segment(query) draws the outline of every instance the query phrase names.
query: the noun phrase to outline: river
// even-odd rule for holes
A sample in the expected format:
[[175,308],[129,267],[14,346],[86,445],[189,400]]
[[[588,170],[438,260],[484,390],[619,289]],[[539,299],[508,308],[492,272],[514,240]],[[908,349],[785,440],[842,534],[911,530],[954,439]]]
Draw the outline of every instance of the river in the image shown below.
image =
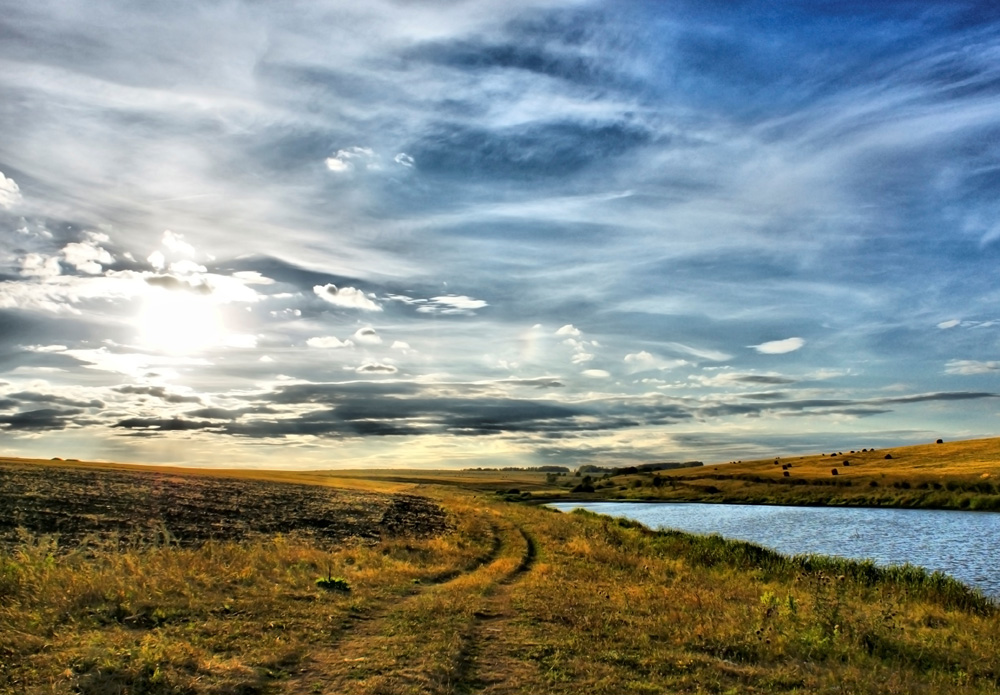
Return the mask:
[[653,529],[670,528],[698,534],[718,533],[724,537],[749,541],[788,554],[823,554],[855,559],[870,559],[883,565],[911,563],[933,571],[942,571],[994,598],[1000,597],[1000,513],[876,508],[810,507],[680,503],[595,502],[591,503],[552,503],[551,507],[564,511],[581,508],[598,513],[633,519]]

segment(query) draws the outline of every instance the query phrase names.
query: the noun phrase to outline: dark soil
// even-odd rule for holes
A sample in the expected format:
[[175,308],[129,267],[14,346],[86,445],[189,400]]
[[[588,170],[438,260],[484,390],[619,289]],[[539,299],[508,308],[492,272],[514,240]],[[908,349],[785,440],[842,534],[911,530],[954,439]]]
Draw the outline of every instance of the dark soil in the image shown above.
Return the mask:
[[304,485],[209,476],[187,476],[164,472],[94,470],[0,463],[0,545],[17,544],[22,528],[33,534],[57,534],[61,548],[111,541],[122,543],[153,541],[195,545],[210,539],[239,540],[285,533],[306,536],[325,545],[336,545],[353,539],[369,543],[388,536],[427,536],[439,534],[448,528],[444,510],[432,501],[415,495],[355,491]]

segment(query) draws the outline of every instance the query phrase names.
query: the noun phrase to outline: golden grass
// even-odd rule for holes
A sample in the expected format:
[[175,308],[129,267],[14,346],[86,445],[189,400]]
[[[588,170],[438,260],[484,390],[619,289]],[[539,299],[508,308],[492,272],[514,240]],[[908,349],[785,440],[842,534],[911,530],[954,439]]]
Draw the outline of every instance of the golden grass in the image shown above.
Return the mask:
[[[325,550],[295,533],[233,541],[215,540],[187,546],[137,539],[125,546],[95,543],[60,548],[58,538],[26,534],[0,553],[0,693],[165,694],[335,693],[340,694],[481,693],[1000,693],[1000,613],[993,604],[953,581],[911,569],[887,570],[849,561],[790,559],[752,545],[672,532],[656,533],[626,521],[510,503],[478,487],[508,483],[482,474],[467,491],[449,475],[439,484],[389,481],[430,496],[447,511],[448,528],[429,538],[383,536],[375,541],[348,541]],[[902,471],[950,472],[957,479],[975,481],[998,447],[995,441],[972,447],[891,450]],[[329,576],[345,579],[350,591],[324,591],[315,580]],[[803,457],[792,467],[821,475],[821,457]],[[683,472],[695,484],[728,482],[696,476],[711,470]],[[774,465],[772,460],[742,464],[754,476],[754,466]],[[874,457],[867,475],[881,475]]]
[[784,456],[627,476],[594,476],[595,493],[568,495],[580,499],[634,499],[739,503],[916,507],[924,508],[1000,510],[1000,438],[875,449],[864,447],[804,456]]

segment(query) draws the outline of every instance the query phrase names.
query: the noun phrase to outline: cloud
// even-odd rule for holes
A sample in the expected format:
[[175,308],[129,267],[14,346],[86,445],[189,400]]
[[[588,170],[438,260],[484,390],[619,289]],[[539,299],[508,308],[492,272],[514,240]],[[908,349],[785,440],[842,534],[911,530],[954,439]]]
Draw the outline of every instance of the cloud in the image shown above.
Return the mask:
[[593,360],[596,356],[594,354],[586,352],[582,350],[583,349],[575,351],[571,358],[571,362],[574,364],[583,364]]
[[602,379],[610,377],[610,373],[608,371],[600,369],[588,369],[581,372],[582,375],[591,378],[598,379]]
[[647,351],[643,350],[636,353],[630,353],[624,356],[623,360],[629,367],[629,371],[632,373],[656,369],[657,370],[668,370],[689,364],[684,360],[665,360],[655,356]]
[[58,257],[54,256],[47,256],[37,253],[29,253],[23,258],[20,272],[22,276],[43,278],[54,277],[61,274],[61,269]]
[[13,393],[6,394],[6,397],[22,402],[40,403],[65,406],[76,408],[103,408],[106,404],[98,399],[83,400],[57,394],[29,391],[22,391]]
[[407,295],[397,294],[391,294],[387,297],[393,301],[399,302],[405,305],[416,307],[417,312],[423,314],[462,315],[475,315],[475,310],[490,306],[486,301],[472,298],[465,295],[446,295],[427,298],[415,298]]
[[365,363],[357,368],[355,371],[360,374],[394,374],[398,372],[398,369],[392,365],[380,363]]
[[961,324],[961,319],[952,319],[950,320],[944,321],[937,324],[938,329],[947,329],[955,327]]
[[88,231],[83,242],[73,242],[66,245],[62,251],[64,257],[67,263],[75,267],[78,271],[93,275],[97,275],[103,272],[102,264],[106,265],[114,262],[113,256],[98,244],[109,241],[108,235]]
[[164,270],[166,267],[166,258],[163,253],[158,250],[151,253],[147,258],[147,260],[154,269],[160,271]]
[[325,349],[336,349],[352,347],[353,343],[349,340],[341,340],[333,336],[325,336],[323,337],[311,337],[305,342],[309,347]]
[[353,335],[354,342],[364,345],[377,345],[382,343],[382,339],[372,327],[361,327]]
[[562,336],[569,336],[578,337],[582,335],[581,331],[571,324],[563,325],[563,326],[556,330],[555,335]]
[[47,408],[21,412],[9,415],[0,415],[0,429],[7,431],[36,431],[63,430],[75,423],[73,419],[85,412],[79,409],[66,409]]
[[7,177],[0,171],[0,208],[9,210],[22,201],[22,196],[18,184],[12,179]]
[[805,340],[799,337],[792,337],[786,339],[771,341],[755,345],[748,346],[763,354],[783,354],[792,352],[800,349],[805,344]]
[[359,166],[368,169],[379,169],[377,157],[372,149],[368,148],[355,146],[345,149],[338,150],[335,154],[325,160],[327,168],[332,172],[341,173],[350,171]]
[[142,431],[161,432],[203,430],[207,429],[218,428],[219,424],[203,420],[199,421],[186,419],[178,416],[167,418],[126,418],[115,423],[112,427]]
[[196,395],[172,393],[165,386],[136,385],[126,385],[112,389],[121,394],[144,395],[152,396],[168,403],[178,404],[183,403],[201,403],[202,399]]
[[995,373],[1000,371],[1000,361],[954,360],[947,362],[945,372],[949,374],[962,375],[979,375]]
[[402,152],[395,155],[394,160],[396,163],[408,168],[412,168],[415,164],[415,160],[410,156]]
[[712,361],[726,361],[732,359],[732,355],[720,351],[689,346],[678,342],[669,342],[664,344],[665,348],[678,352],[691,355],[695,357]]
[[364,310],[365,311],[382,311],[382,307],[360,290],[353,287],[338,288],[335,284],[327,284],[322,286],[318,285],[313,287],[314,293],[323,300],[339,307]]
[[184,239],[184,235],[175,233],[170,230],[164,230],[161,241],[163,246],[172,252],[184,255],[191,256],[195,255],[195,250],[193,246]]
[[212,289],[210,285],[202,279],[186,278],[179,278],[173,275],[150,275],[143,278],[148,285],[161,288],[172,291],[185,291],[192,292],[196,294],[207,295],[212,294]]
[[430,298],[429,302],[437,305],[442,308],[442,313],[471,313],[475,310],[488,306],[487,302],[483,300],[473,299],[464,295],[448,295]]
[[390,347],[393,349],[400,350],[405,352],[411,350],[411,346],[406,341],[395,340]]

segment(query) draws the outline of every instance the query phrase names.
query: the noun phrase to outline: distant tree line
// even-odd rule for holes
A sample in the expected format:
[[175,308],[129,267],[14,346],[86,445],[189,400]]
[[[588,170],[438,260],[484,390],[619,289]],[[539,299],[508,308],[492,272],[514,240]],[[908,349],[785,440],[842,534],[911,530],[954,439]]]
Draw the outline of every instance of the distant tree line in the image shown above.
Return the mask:
[[519,467],[505,467],[501,468],[487,467],[465,468],[464,471],[492,471],[523,472],[570,473],[570,468],[565,466],[551,465],[543,465],[541,466]]
[[641,464],[633,466],[621,467],[604,467],[590,464],[586,464],[578,468],[578,472],[582,474],[594,473],[615,475],[632,475],[640,473],[696,467],[703,466],[703,462],[699,461],[690,461],[688,462],[660,462]]

